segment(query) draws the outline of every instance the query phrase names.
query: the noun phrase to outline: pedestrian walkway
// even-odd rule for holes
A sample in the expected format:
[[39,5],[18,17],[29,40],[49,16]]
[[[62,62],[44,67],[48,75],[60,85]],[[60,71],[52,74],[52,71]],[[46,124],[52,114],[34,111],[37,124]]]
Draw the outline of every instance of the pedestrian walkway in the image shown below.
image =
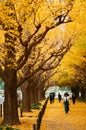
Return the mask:
[[78,102],[78,100],[74,106],[70,100],[70,109],[69,113],[65,114],[64,109],[63,103],[62,102],[60,103],[59,104],[58,99],[55,99],[55,102],[52,104],[50,104],[49,100],[46,108],[45,113],[42,119],[40,130],[86,130],[86,104],[82,102]]

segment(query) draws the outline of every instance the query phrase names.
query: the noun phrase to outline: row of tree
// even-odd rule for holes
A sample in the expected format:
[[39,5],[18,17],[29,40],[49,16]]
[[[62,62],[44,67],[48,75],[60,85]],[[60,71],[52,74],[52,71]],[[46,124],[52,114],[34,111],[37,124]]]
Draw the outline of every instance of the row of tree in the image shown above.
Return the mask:
[[[79,92],[81,92],[81,98],[86,101],[86,43],[84,42],[85,43],[81,42],[83,43],[78,43],[76,46],[76,47],[71,48],[70,54],[69,52],[68,55],[65,57],[64,62],[60,68],[59,66],[59,72],[57,78],[57,83],[62,86],[66,86],[70,87],[73,92],[74,90],[79,98]],[[70,59],[71,56],[71,61]]]
[[[20,123],[18,115],[17,102],[17,88],[20,87],[23,93],[23,105],[24,111],[29,111],[30,109],[30,104],[39,100],[42,99],[42,95],[45,89],[47,88],[48,84],[46,84],[46,82],[52,75],[56,73],[54,70],[60,63],[63,58],[63,56],[67,53],[74,42],[74,34],[72,35],[67,36],[63,35],[59,32],[62,30],[64,34],[66,23],[74,22],[73,21],[74,16],[71,14],[75,11],[77,11],[76,4],[73,0],[61,1],[34,0],[3,0],[1,1],[0,2],[0,38],[1,36],[0,43],[0,76],[3,80],[5,83],[5,88],[4,92],[5,96],[4,109],[4,115],[3,124],[9,124],[11,125]],[[52,30],[62,24],[64,24],[64,28],[62,25],[59,29],[57,28],[59,34],[56,38],[56,33],[52,34],[55,35],[54,40],[53,39],[52,41],[53,37],[50,33],[54,31]]]

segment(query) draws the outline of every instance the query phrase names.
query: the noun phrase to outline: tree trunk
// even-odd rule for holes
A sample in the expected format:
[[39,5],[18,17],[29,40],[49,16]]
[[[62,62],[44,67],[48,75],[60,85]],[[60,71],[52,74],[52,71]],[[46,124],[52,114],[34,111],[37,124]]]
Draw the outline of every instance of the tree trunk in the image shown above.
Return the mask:
[[44,88],[41,88],[39,91],[39,100],[41,100],[45,99],[45,93]]
[[34,102],[35,96],[34,98],[33,88],[31,91],[31,104],[35,103]]
[[81,90],[81,96],[82,100],[85,100],[86,94],[85,96],[86,92],[86,91],[83,87]]
[[[23,103],[23,112],[30,112],[31,111],[31,92],[30,92],[31,90],[29,86],[24,88],[24,89],[22,89],[22,94],[23,94],[23,100],[22,100],[22,103]],[[24,90],[24,91],[23,91]]]
[[32,94],[33,100],[32,98],[34,104],[35,102],[36,104],[36,91],[34,87],[32,90]]
[[[19,120],[18,115],[18,111],[17,106],[18,108],[17,101],[17,79],[16,72],[12,70],[10,71],[8,70],[6,74],[7,74],[8,78],[7,76],[8,79],[5,83],[5,95],[4,110],[4,115],[3,124],[6,125],[6,124],[11,125],[15,125],[20,123]],[[9,77],[8,75],[9,72]]]
[[41,96],[40,89],[38,89],[38,101],[42,100],[41,99]]
[[27,112],[31,111],[31,87],[29,85],[28,81],[26,81],[21,85],[22,97],[22,108],[23,112]]

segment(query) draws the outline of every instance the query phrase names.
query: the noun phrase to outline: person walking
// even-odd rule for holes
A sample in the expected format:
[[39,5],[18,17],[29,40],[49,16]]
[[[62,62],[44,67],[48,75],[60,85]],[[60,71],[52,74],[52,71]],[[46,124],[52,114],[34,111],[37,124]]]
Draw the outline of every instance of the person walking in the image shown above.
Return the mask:
[[65,94],[64,92],[63,101],[65,113],[68,113],[69,111],[69,95],[67,92]]
[[49,97],[50,99],[50,104],[54,103],[55,93],[53,92],[51,92]]
[[53,104],[54,103],[55,95],[54,91],[53,93],[52,91],[53,98],[52,99]]
[[49,96],[50,102],[51,105],[53,101],[53,96],[51,92]]
[[73,104],[75,104],[76,98],[76,97],[75,93],[72,93],[72,100]]
[[61,98],[62,98],[60,93],[58,93],[58,97],[59,103],[61,102]]

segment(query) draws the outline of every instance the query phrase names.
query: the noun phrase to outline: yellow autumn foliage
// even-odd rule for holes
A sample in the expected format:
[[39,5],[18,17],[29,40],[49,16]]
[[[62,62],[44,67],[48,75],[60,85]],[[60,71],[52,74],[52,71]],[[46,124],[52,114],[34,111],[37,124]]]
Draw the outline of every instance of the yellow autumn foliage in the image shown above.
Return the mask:
[[[60,66],[57,69],[57,75],[56,73],[52,79],[53,80],[55,80],[60,83],[68,83],[68,80],[72,80],[72,77],[73,79],[76,72],[74,68],[73,69],[73,64],[75,64],[79,66],[80,66],[82,61],[85,61],[86,63],[86,58],[82,56],[85,56],[86,54],[86,26],[85,28],[86,24],[86,19],[84,18],[86,15],[85,11],[86,9],[85,10],[86,5],[86,1],[81,2],[81,4],[78,0],[77,3],[78,1],[76,8],[78,8],[78,12],[79,10],[79,15],[78,13],[77,18],[75,22],[71,24],[70,23],[65,26],[66,29],[65,30],[68,34],[69,35],[70,35],[72,31],[72,35],[73,33],[77,34],[76,37],[76,43],[64,57],[62,61]],[[78,7],[78,3],[79,5],[80,8],[79,9]]]

